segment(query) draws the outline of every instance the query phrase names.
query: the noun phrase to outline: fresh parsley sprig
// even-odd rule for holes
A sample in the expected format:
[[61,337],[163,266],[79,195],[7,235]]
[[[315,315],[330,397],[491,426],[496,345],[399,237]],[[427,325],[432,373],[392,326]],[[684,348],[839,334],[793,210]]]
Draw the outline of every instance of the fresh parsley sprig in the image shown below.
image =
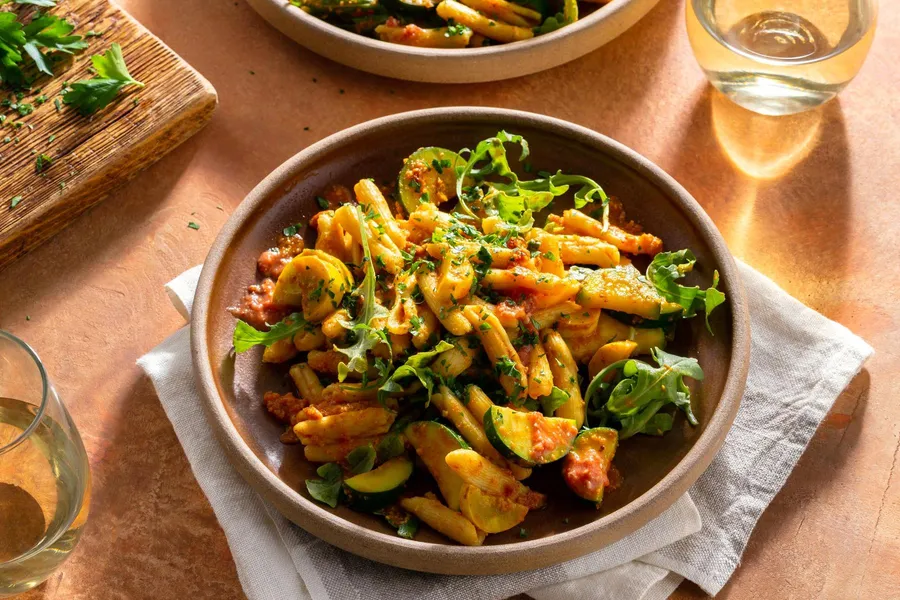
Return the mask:
[[94,78],[80,81],[70,84],[70,90],[63,97],[64,103],[71,105],[82,115],[88,116],[109,105],[123,88],[130,85],[144,87],[143,83],[133,78],[128,70],[119,44],[113,43],[108,51],[102,55],[92,55],[92,63],[96,74]]
[[50,14],[36,16],[23,30],[26,40],[23,49],[41,72],[47,75],[53,75],[51,68],[40,48],[69,54],[86,49],[88,45],[80,35],[70,35],[76,27],[64,19]]

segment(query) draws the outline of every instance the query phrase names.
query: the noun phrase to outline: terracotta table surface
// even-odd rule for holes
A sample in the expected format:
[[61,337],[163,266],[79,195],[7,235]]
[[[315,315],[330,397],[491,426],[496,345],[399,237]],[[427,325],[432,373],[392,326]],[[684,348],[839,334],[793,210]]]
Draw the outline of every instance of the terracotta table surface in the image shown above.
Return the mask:
[[[900,308],[900,263],[894,243],[900,236],[900,101],[898,97],[900,13],[895,2],[884,2],[873,50],[860,75],[836,102],[801,117],[776,120],[749,115],[712,94],[691,54],[684,28],[683,3],[664,0],[638,25],[605,48],[553,71],[495,84],[436,86],[382,79],[339,66],[302,49],[273,30],[242,2],[211,0],[122,0],[122,5],[205,75],[218,89],[221,107],[207,128],[42,247],[0,273],[0,325],[36,347],[79,426],[91,460],[94,482],[91,517],[79,549],[60,572],[24,598],[95,599],[243,598],[225,538],[195,479],[149,381],[134,364],[136,359],[184,324],[163,293],[163,283],[202,260],[228,215],[254,185],[277,165],[309,144],[343,128],[377,116],[436,105],[492,105],[541,112],[593,128],[638,150],[677,178],[709,212],[737,256],[768,275],[795,297],[866,338],[878,352],[838,401],[785,486],[759,522],[739,568],[720,598],[900,598],[900,409],[895,378],[900,377],[897,342]],[[680,599],[705,596],[687,583],[674,596]]]

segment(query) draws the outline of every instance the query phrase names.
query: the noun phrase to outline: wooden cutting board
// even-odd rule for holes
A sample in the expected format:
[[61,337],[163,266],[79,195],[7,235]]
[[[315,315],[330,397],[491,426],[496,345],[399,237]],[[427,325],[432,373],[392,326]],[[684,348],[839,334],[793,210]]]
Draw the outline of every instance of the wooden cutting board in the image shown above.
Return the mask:
[[[33,83],[35,90],[20,101],[34,104],[35,112],[23,117],[8,108],[0,108],[7,118],[0,128],[0,269],[57,233],[83,211],[105,198],[110,192],[193,135],[209,121],[218,99],[211,84],[126,12],[107,0],[61,0],[53,12],[76,25],[75,33],[100,32],[101,36],[87,38],[91,46],[68,63],[63,62],[54,67],[55,76],[42,78]],[[146,84],[144,88],[127,87],[116,101],[88,119],[60,102],[63,83],[90,78],[90,55],[104,53],[114,41],[120,44],[132,77]],[[36,159],[44,153],[53,163],[40,174],[36,173]],[[35,98],[42,94],[49,100],[37,106]],[[15,208],[10,207],[12,198],[23,197]],[[19,120],[23,125],[16,130],[14,123]],[[61,110],[54,103],[59,99]]]

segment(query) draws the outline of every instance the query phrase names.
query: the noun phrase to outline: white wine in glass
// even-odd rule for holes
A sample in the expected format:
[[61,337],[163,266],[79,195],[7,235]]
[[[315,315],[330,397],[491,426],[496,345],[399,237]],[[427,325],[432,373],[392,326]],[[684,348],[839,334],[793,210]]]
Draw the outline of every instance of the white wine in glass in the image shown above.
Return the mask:
[[814,108],[835,97],[858,74],[873,41],[877,16],[877,0],[686,0],[688,34],[695,56],[712,84],[734,102],[756,112],[769,115],[791,114]]
[[90,475],[86,453],[74,424],[51,384],[37,355],[25,343],[8,333],[0,330],[0,597],[21,593],[38,585],[63,563],[76,546],[87,518],[90,493]]

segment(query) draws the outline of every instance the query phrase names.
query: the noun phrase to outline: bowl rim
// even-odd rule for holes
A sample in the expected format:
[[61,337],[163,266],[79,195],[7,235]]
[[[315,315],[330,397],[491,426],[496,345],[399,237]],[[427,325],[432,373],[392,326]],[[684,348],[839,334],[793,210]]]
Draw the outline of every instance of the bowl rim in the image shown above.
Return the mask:
[[[287,17],[344,43],[361,46],[364,50],[393,54],[401,56],[408,55],[428,57],[481,58],[488,56],[501,56],[522,51],[527,48],[537,50],[564,37],[576,36],[581,32],[605,21],[613,19],[624,11],[628,11],[634,5],[642,0],[609,0],[585,17],[552,32],[515,42],[475,48],[426,48],[386,42],[342,29],[308,13],[286,0],[254,0],[254,2],[264,2],[284,11]],[[653,6],[660,0],[653,0]]]
[[[209,422],[231,462],[249,484],[293,522],[332,545],[379,562],[422,571],[452,574],[494,574],[514,572],[523,568],[511,557],[531,552],[535,559],[525,567],[530,569],[554,564],[594,551],[632,533],[667,509],[696,481],[718,452],[737,414],[746,381],[750,354],[750,326],[745,294],[737,266],[722,237],[705,211],[679,183],[648,159],[620,143],[590,129],[556,118],[523,111],[481,107],[445,107],[403,112],[371,120],[330,135],[289,158],[254,187],[223,226],[211,248],[202,269],[195,296],[191,324],[191,351],[196,380]],[[289,183],[300,168],[338,145],[343,146],[382,128],[437,122],[489,123],[500,119],[520,122],[601,149],[658,186],[680,207],[719,263],[723,289],[727,289],[732,313],[732,357],[718,406],[708,424],[687,454],[655,485],[623,507],[584,526],[539,539],[476,547],[458,546],[408,540],[359,526],[315,504],[287,485],[260,460],[239,434],[219,395],[209,358],[208,308],[217,275],[233,239],[265,200]],[[593,541],[595,547],[582,551],[577,548]],[[616,538],[598,546],[603,538]]]

